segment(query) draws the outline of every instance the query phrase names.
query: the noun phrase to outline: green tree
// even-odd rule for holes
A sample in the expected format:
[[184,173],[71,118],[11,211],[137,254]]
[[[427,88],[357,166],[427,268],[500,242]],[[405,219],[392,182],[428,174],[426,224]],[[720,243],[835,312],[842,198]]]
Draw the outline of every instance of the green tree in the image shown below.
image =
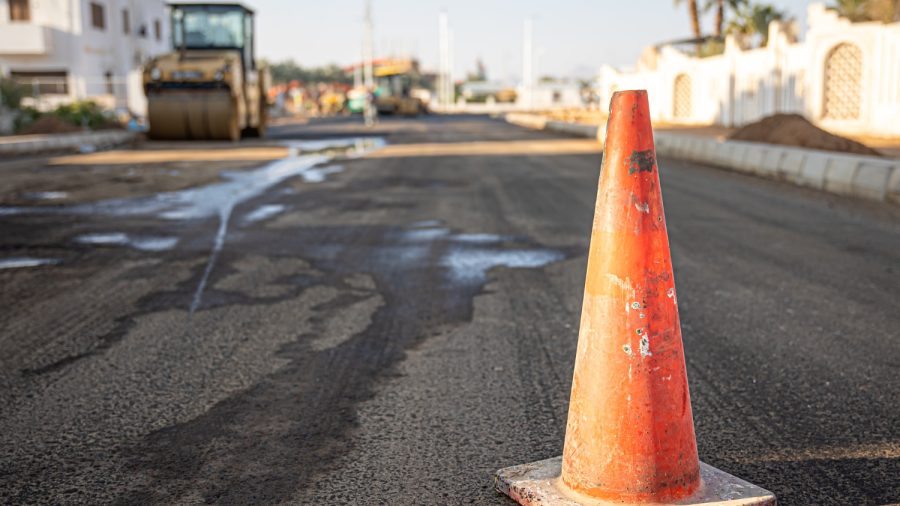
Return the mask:
[[729,10],[736,12],[743,6],[747,5],[747,0],[706,0],[703,7],[704,13],[715,8],[714,29],[714,35],[718,37],[722,35],[724,24],[726,11]]
[[867,0],[836,0],[828,7],[837,12],[839,15],[848,19],[852,22],[871,21],[869,9],[871,1]]
[[347,84],[352,84],[352,76],[345,72],[343,68],[335,64],[331,64],[320,67],[305,68],[298,65],[292,59],[280,62],[269,64],[269,68],[272,78],[274,84],[285,83],[295,80],[301,81],[306,84],[319,82],[332,83],[336,82]]
[[9,109],[19,109],[21,105],[21,100],[28,95],[28,90],[11,79],[0,77],[0,105]]
[[829,7],[829,9],[836,11],[839,15],[854,22],[880,21],[886,23],[900,21],[900,0],[835,0]]
[[767,46],[768,38],[769,24],[773,21],[783,21],[787,19],[787,14],[783,11],[781,11],[769,4],[744,4],[736,10],[735,15],[729,23],[727,31],[746,41],[755,37],[758,37],[760,41],[759,46]]
[[699,14],[697,0],[674,0],[675,5],[679,6],[687,2],[692,31],[696,38],[700,38],[702,34],[701,32]]

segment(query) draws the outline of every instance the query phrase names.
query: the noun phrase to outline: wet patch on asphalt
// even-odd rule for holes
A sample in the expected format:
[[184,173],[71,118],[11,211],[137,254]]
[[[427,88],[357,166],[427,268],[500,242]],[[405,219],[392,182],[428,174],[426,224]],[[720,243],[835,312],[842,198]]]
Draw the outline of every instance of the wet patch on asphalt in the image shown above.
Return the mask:
[[[199,308],[209,278],[224,245],[233,210],[242,203],[263,194],[272,187],[292,177],[299,176],[307,182],[323,182],[327,176],[344,170],[341,165],[319,166],[336,158],[353,159],[382,147],[386,143],[380,138],[349,138],[289,142],[290,156],[250,171],[221,173],[223,181],[194,188],[131,199],[112,199],[94,203],[54,207],[0,207],[0,216],[35,214],[102,215],[117,217],[140,216],[148,215],[167,220],[191,220],[217,218],[219,223],[205,269],[196,287],[190,306],[191,314]],[[90,239],[99,240],[101,244],[109,244],[115,241],[148,251],[157,251],[166,245],[165,241],[128,242],[126,237],[104,236],[95,234],[79,242],[91,244]]]
[[[308,328],[298,329],[298,338],[276,354],[288,364],[247,390],[221,401],[197,418],[154,432],[132,451],[132,471],[148,480],[120,500],[124,502],[176,502],[185,498],[218,502],[289,502],[296,490],[310,485],[353,445],[352,430],[356,422],[355,405],[371,396],[375,380],[389,376],[411,346],[471,320],[474,297],[482,293],[495,268],[538,268],[574,255],[576,251],[543,247],[525,238],[478,233],[457,233],[435,220],[424,220],[405,227],[381,226],[292,227],[289,234],[257,229],[245,231],[239,239],[241,250],[252,255],[295,255],[310,263],[310,274],[280,278],[306,289],[315,285],[339,288],[341,294],[317,308]],[[214,297],[225,280],[211,284],[208,297]],[[234,462],[253,462],[252,473]]]
[[[321,171],[318,166],[333,159],[350,159],[357,158],[384,145],[384,140],[376,137],[355,138],[290,142],[291,156],[267,164],[257,169],[244,172],[222,172],[222,181],[194,188],[126,199],[113,199],[94,203],[57,206],[13,207],[0,207],[0,216],[33,216],[39,220],[47,216],[72,216],[79,220],[98,218],[108,225],[108,218],[121,219],[123,227],[129,223],[126,219],[156,218],[167,221],[192,222],[218,218],[218,226],[213,237],[213,246],[199,277],[192,277],[188,283],[193,283],[193,297],[185,304],[183,294],[187,288],[181,282],[170,292],[151,294],[138,301],[138,311],[117,320],[112,330],[96,338],[96,344],[81,352],[61,357],[47,363],[20,370],[23,376],[40,375],[57,371],[82,359],[104,353],[126,336],[138,316],[163,309],[174,309],[184,303],[192,314],[203,302],[202,296],[225,242],[232,211],[246,202],[266,195],[270,189],[291,178],[313,170],[313,175],[303,180],[312,183],[324,182],[327,175],[339,172],[336,165],[326,166]],[[104,231],[81,234],[71,238],[71,243],[95,247],[126,246],[138,251],[158,253],[173,249],[178,244],[185,243],[185,249],[196,250],[203,239],[194,236],[177,237]],[[255,299],[237,291],[218,290],[209,300],[208,308],[234,304],[269,304],[280,301],[279,297]],[[0,261],[0,269],[51,266],[63,263],[60,258],[35,258],[23,256]],[[260,206],[244,215],[243,225],[272,217],[285,206],[272,204]]]
[[[219,218],[215,238],[223,238],[202,267],[195,256],[209,236],[181,236],[177,248],[165,257],[189,259],[193,275],[176,281],[170,291],[148,293],[135,304],[137,310],[122,318],[87,351],[22,373],[27,376],[58,371],[86,357],[105,353],[121,341],[132,342],[148,335],[145,320],[164,321],[171,338],[185,339],[184,347],[220,331],[239,332],[246,323],[228,318],[254,306],[259,314],[325,289],[325,301],[312,307],[313,317],[296,320],[295,335],[283,334],[276,358],[281,367],[184,422],[153,432],[121,455],[128,460],[134,480],[121,502],[177,502],[184,498],[226,502],[287,502],[298,488],[308,486],[351,446],[356,404],[370,396],[377,380],[396,374],[394,366],[405,357],[405,351],[425,339],[471,321],[474,297],[481,294],[497,268],[538,268],[574,255],[572,250],[548,248],[523,237],[492,235],[475,230],[453,231],[438,220],[421,220],[408,225],[349,225],[310,226],[302,221],[275,228],[248,225],[315,209],[368,212],[374,209],[402,211],[416,207],[415,201],[392,201],[378,196],[378,188],[416,192],[462,187],[458,181],[408,175],[349,180],[337,194],[328,189],[312,190],[301,183],[320,182],[339,169],[319,165],[323,171],[279,176],[253,193],[230,177],[221,183],[246,198],[207,198],[206,190],[194,189],[134,199],[41,209],[40,214],[68,214],[135,219],[198,222]],[[109,231],[108,225],[94,232],[93,245],[133,237],[140,234]],[[272,265],[262,267],[267,276],[240,274],[265,257]],[[243,217],[242,228],[227,230],[230,214]],[[194,291],[189,307],[200,314],[185,319],[186,299]],[[5,207],[0,214],[32,214]],[[298,150],[298,157],[324,155]],[[221,320],[209,324],[212,314],[222,315]],[[202,333],[191,331],[193,317]],[[225,235],[234,247],[223,248]],[[140,276],[154,276],[150,266]],[[294,175],[292,182],[275,189]]]

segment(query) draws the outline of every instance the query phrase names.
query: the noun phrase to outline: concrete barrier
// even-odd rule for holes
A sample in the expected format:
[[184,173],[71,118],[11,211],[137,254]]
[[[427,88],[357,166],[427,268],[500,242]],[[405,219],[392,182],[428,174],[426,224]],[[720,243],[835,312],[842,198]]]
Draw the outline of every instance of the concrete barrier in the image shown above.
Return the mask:
[[861,162],[854,175],[852,183],[852,190],[854,195],[875,200],[885,200],[886,195],[890,178],[893,171],[897,170],[893,165],[875,160],[866,160]]
[[784,155],[784,151],[783,148],[765,144],[764,144],[759,148],[764,150],[762,162],[756,169],[755,173],[767,177],[778,177],[778,168]]
[[657,151],[661,154],[791,182],[795,184],[844,195],[850,195],[872,200],[900,203],[900,160],[758,143],[697,138],[680,141],[674,137],[689,137],[689,135],[661,131],[656,138],[665,139],[663,143],[658,145]]
[[[658,154],[786,181],[801,186],[813,188],[837,194],[900,204],[900,160],[743,141],[718,140],[713,138],[667,131],[658,131],[653,134]],[[550,121],[533,114],[506,114],[506,121],[531,128],[543,129],[602,139],[605,133],[605,127]]]
[[847,156],[833,156],[829,160],[828,167],[825,176],[825,182],[824,189],[831,192],[848,195],[852,193],[852,186],[853,178],[860,162],[857,157]]
[[777,172],[780,177],[794,183],[799,184],[801,171],[805,161],[805,154],[802,150],[796,149],[790,149],[788,148],[783,150]]
[[510,123],[529,128],[536,129],[544,129],[547,122],[545,117],[538,115],[522,113],[510,113],[505,115],[505,120]]
[[888,183],[886,199],[892,203],[900,205],[900,166],[895,166]]
[[555,121],[546,121],[544,129],[564,133],[585,137],[596,138],[598,127],[595,125],[591,125],[571,123]]
[[107,130],[93,132],[0,137],[0,156],[6,157],[35,155],[82,150],[87,148],[94,149],[102,149],[117,146],[130,142],[136,138],[136,133],[123,130]]
[[829,165],[830,158],[827,152],[815,151],[810,151],[806,156],[805,160],[798,177],[797,184],[814,188],[821,190],[824,189],[826,173]]

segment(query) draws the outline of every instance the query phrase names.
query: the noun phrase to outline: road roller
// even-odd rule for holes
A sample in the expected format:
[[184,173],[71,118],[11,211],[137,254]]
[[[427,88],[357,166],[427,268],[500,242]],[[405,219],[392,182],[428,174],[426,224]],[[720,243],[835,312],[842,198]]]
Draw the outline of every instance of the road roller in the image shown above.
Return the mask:
[[240,140],[242,136],[255,137],[264,135],[267,118],[266,97],[270,79],[268,69],[255,60],[254,12],[244,5],[233,3],[170,3],[172,52],[152,58],[143,70],[143,82],[148,108],[149,137],[153,139],[186,140]]
[[394,115],[414,116],[427,112],[425,104],[420,98],[413,96],[413,88],[421,79],[418,68],[418,63],[413,60],[382,60],[375,66],[374,71],[377,86],[375,94],[374,104],[379,114]]

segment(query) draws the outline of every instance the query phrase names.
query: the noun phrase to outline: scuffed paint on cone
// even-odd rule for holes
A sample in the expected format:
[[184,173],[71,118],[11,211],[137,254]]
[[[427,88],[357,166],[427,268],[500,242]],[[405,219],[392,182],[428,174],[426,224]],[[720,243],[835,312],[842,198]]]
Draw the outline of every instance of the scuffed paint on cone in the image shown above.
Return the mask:
[[670,256],[646,91],[626,91],[613,95],[590,247],[580,330],[562,464],[562,479],[570,488],[590,496],[631,501],[664,501],[688,496],[699,487],[699,467]]

